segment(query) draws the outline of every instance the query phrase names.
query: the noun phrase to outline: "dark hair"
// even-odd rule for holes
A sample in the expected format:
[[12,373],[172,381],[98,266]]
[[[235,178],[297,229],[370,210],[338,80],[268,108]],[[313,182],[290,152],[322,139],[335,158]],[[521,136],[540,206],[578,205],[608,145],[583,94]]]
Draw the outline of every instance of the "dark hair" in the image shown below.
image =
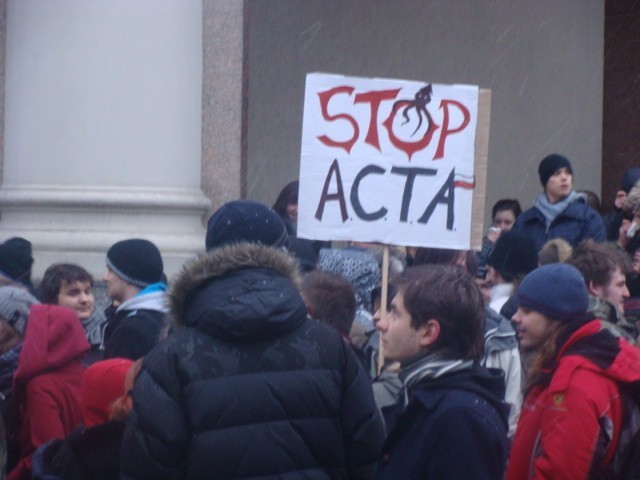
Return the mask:
[[484,328],[485,316],[482,295],[478,287],[471,277],[462,269],[447,265],[431,265],[408,268],[392,280],[394,287],[403,294],[404,306],[411,316],[411,326],[416,329],[432,318],[440,324],[440,335],[433,347],[433,351],[441,351],[446,358],[455,359],[479,359],[483,356],[484,340]]
[[74,264],[54,264],[47,268],[39,286],[39,294],[41,302],[47,304],[57,304],[58,300],[58,296],[63,283],[67,284],[76,282],[85,283],[89,283],[92,288],[94,284],[93,277],[83,268]]
[[579,193],[586,195],[586,204],[590,207],[595,210],[600,214],[602,214],[601,202],[598,196],[595,192],[588,190],[580,190]]
[[601,243],[597,243],[590,238],[581,242],[576,249],[574,249],[571,258],[566,262],[576,267],[581,272],[588,287],[591,282],[599,286],[606,286],[611,280],[613,274],[618,267],[624,275],[630,270],[630,260],[626,253],[619,250],[613,245]]
[[[382,298],[382,286],[377,286],[372,290],[371,295],[371,303],[372,309],[371,314],[375,316],[376,310],[375,306],[376,302],[381,302]],[[387,311],[391,311],[391,302],[397,291],[392,284],[388,283],[387,288]]]
[[498,212],[503,211],[509,210],[513,212],[515,219],[521,214],[522,210],[518,200],[516,199],[499,199],[494,205],[492,209],[492,215],[491,219],[493,220]]
[[298,201],[299,181],[293,181],[288,184],[282,189],[275,202],[272,208],[283,218],[286,218],[286,209],[288,204],[293,204],[297,205]]
[[412,262],[412,266],[429,265],[448,265],[460,267],[459,262],[461,255],[464,255],[464,261],[465,267],[468,273],[473,276],[477,269],[478,264],[472,251],[467,251],[450,249],[423,247],[418,247]]
[[356,307],[356,295],[355,290],[351,283],[339,275],[324,271],[315,270],[309,273],[304,277],[302,287],[303,296],[312,317],[323,323],[328,325],[345,335],[349,335],[355,317]]

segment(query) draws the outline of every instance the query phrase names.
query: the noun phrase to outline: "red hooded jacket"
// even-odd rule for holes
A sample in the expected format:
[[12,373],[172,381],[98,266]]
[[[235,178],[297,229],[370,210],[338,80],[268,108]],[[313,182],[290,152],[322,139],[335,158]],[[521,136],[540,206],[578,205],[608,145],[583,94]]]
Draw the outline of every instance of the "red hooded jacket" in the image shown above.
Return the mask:
[[18,414],[19,426],[18,437],[20,448],[20,461],[7,477],[10,480],[29,478],[32,454],[38,446],[54,438],[63,438],[70,434],[76,426],[82,422],[81,385],[84,368],[81,362],[90,347],[81,324],[76,314],[68,308],[50,305],[33,305],[26,326],[24,342],[14,379],[14,399]]
[[616,451],[620,434],[623,413],[619,385],[640,381],[640,350],[602,330],[599,320],[594,320],[584,324],[574,331],[560,349],[555,366],[549,373],[550,380],[532,388],[524,401],[513,444],[507,472],[506,480],[551,479],[587,479],[592,474],[609,466]]

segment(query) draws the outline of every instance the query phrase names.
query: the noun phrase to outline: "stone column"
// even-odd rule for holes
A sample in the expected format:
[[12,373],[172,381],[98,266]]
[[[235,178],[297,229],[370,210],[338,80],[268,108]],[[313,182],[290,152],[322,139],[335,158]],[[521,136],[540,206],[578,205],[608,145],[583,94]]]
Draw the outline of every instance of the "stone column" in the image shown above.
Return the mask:
[[245,5],[242,0],[203,0],[203,83],[202,116],[202,187],[204,192],[212,201],[212,205],[215,209],[225,202],[246,196],[246,123],[247,107],[246,90],[247,76],[246,51]]
[[201,0],[112,0],[94,3],[83,0],[6,0],[0,3],[0,13],[6,10],[6,60],[3,64],[5,77],[4,128],[3,178],[0,188],[0,241],[12,236],[23,236],[33,243],[35,257],[34,278],[38,278],[50,263],[64,261],[79,263],[96,275],[103,274],[106,249],[117,240],[140,236],[156,243],[164,256],[167,275],[174,274],[185,260],[204,248],[203,217],[210,208],[210,201],[201,191],[201,163],[202,73],[203,67],[202,44],[203,8]]

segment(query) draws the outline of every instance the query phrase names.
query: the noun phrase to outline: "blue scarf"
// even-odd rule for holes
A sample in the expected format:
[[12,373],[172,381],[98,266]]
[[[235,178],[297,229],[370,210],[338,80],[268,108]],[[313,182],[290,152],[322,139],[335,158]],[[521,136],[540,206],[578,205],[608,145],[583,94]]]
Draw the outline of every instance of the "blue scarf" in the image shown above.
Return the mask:
[[572,190],[565,198],[555,203],[551,203],[544,192],[537,197],[533,205],[541,212],[545,219],[547,230],[551,224],[569,205],[569,204],[578,199],[584,199],[584,194],[579,194]]
[[143,289],[138,292],[137,296],[143,295],[155,292],[163,292],[167,290],[168,289],[168,285],[162,282],[158,282],[149,285]]

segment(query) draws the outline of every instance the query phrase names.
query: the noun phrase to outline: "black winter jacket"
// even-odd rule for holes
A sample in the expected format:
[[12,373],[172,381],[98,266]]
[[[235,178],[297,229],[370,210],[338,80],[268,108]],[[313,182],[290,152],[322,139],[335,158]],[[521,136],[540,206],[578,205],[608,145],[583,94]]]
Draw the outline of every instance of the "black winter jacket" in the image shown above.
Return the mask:
[[114,316],[108,319],[104,331],[104,358],[127,358],[135,361],[143,357],[166,336],[169,328],[169,320],[167,314],[166,298],[164,292],[154,292],[152,293],[138,295],[126,301],[119,307]]
[[123,442],[122,469],[125,478],[318,478],[372,478],[383,440],[382,426],[374,403],[369,379],[347,344],[338,334],[307,318],[305,307],[296,287],[296,265],[294,260],[281,251],[258,245],[242,244],[214,250],[186,267],[175,283],[171,294],[172,312],[176,320],[186,327],[178,330],[148,354],[134,388],[134,406]]
[[488,370],[475,363],[472,368],[447,374],[439,378],[423,380],[414,387],[409,404],[400,416],[384,445],[378,479],[398,480],[402,479],[495,480],[503,478],[508,453],[507,428],[508,407],[502,400],[504,393],[504,374],[498,370]]

